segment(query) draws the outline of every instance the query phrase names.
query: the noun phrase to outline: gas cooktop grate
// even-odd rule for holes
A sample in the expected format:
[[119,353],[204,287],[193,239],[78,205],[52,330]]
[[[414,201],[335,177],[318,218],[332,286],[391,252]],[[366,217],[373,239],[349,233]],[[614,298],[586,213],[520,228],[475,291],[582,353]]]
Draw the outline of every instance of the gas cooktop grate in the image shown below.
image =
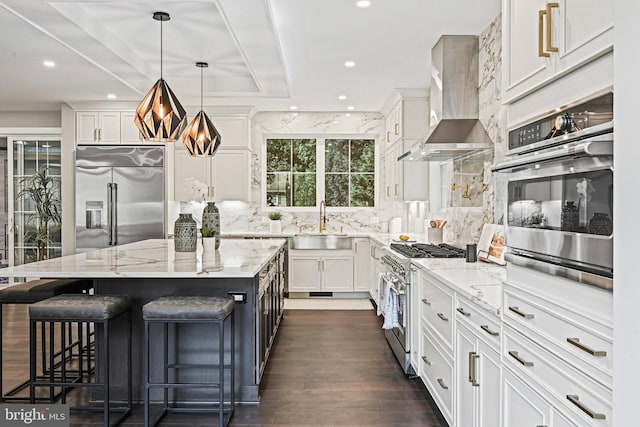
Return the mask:
[[465,252],[463,249],[447,244],[439,244],[439,245],[415,243],[411,245],[403,244],[391,244],[392,249],[410,258],[460,258],[465,257]]

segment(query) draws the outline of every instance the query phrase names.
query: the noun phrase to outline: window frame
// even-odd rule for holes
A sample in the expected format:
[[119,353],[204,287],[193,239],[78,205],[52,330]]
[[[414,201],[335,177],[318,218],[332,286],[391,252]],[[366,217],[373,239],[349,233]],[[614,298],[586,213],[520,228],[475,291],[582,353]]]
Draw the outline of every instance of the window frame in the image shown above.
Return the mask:
[[[337,207],[329,206],[332,212],[340,212],[373,211],[378,210],[380,201],[379,197],[380,161],[380,143],[379,134],[317,134],[313,133],[305,134],[299,134],[263,133],[261,144],[261,198],[262,210],[266,212],[275,211],[289,212],[293,213],[298,212],[317,212],[321,202],[325,196],[325,150],[326,140],[337,139],[365,139],[374,141],[374,157],[375,161],[374,180],[374,206],[368,207]],[[299,207],[292,206],[282,207],[267,206],[267,139],[316,139],[316,197],[315,206]]]

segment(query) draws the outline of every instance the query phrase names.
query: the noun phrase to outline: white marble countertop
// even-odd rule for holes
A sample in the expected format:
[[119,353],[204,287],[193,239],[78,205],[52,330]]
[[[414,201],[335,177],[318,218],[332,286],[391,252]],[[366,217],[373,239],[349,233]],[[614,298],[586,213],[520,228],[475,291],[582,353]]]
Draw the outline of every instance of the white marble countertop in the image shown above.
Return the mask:
[[221,239],[220,249],[211,254],[203,254],[200,240],[196,252],[175,252],[173,239],[151,239],[109,248],[0,269],[0,277],[27,277],[31,278],[42,277],[53,278],[58,277],[81,278],[241,278],[254,277],[268,262],[286,242],[286,239],[247,240]]

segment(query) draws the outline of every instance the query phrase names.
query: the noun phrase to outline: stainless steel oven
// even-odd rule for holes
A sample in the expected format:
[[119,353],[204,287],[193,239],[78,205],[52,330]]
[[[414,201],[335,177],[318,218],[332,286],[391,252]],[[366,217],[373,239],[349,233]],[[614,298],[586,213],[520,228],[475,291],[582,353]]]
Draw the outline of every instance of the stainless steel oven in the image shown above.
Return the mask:
[[[508,260],[579,280],[583,282],[606,288],[612,287],[613,264],[613,122],[592,123],[588,126],[578,126],[574,120],[575,115],[566,112],[541,121],[548,124],[548,131],[537,133],[537,138],[530,138],[530,143],[513,146],[506,160],[496,165],[493,170],[506,173],[507,189],[505,228],[506,245],[509,249]],[[533,133],[531,124],[511,131],[510,139],[527,139]],[[601,108],[597,113],[599,117],[613,117]],[[581,107],[580,112],[585,117],[590,117],[585,113],[585,107]],[[564,127],[565,131],[556,131]]]

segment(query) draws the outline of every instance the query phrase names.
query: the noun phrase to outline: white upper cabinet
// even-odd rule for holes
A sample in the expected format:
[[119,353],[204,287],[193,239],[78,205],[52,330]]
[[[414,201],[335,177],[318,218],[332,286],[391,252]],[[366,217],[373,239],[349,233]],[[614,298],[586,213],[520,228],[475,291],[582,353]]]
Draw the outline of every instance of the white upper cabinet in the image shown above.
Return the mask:
[[613,49],[613,0],[559,0],[555,1],[535,0],[522,1],[516,0],[503,0],[503,65],[503,102],[508,103],[513,102],[552,81],[603,55]]
[[76,112],[76,144],[108,144],[131,143],[138,143],[142,142],[138,131],[133,121],[134,112],[104,111],[84,111],[80,112]]
[[136,144],[140,143],[144,141],[140,132],[134,121],[135,114],[134,110],[129,112],[120,112],[120,141],[123,143],[132,144]]

